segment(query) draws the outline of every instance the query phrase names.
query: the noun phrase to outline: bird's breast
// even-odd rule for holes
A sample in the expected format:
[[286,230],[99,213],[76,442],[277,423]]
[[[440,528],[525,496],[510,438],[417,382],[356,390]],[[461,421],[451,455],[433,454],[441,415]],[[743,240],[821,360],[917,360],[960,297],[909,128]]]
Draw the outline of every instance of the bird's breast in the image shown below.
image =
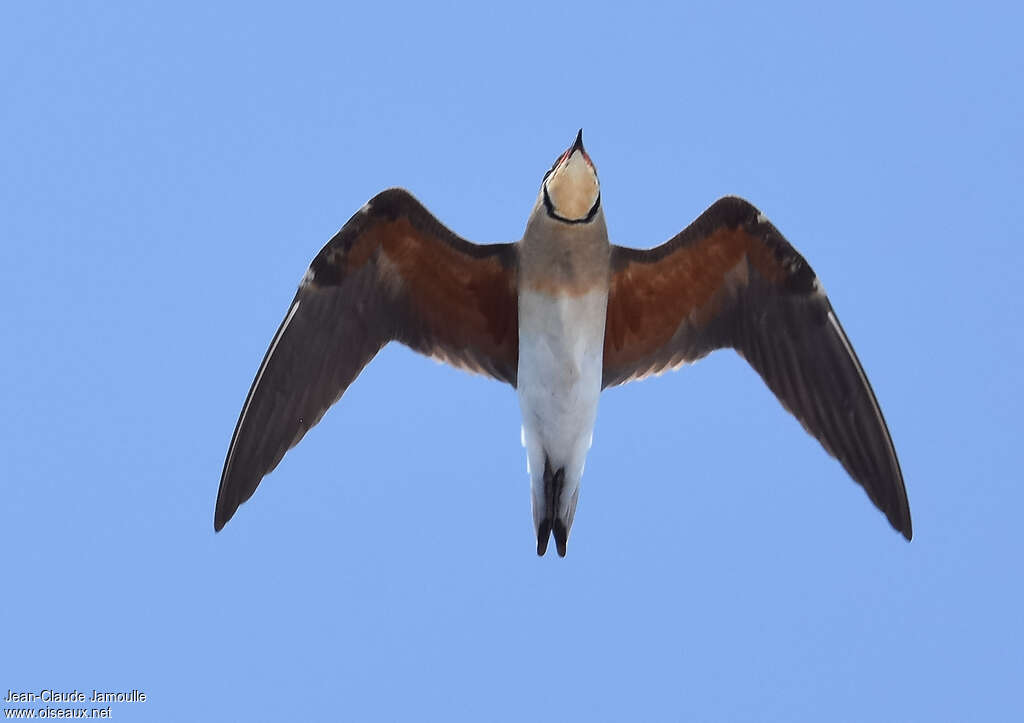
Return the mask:
[[591,432],[601,387],[603,348],[608,291],[605,286],[579,295],[553,295],[521,288],[519,300],[519,351],[518,390],[525,426],[538,432],[541,438],[569,440]]

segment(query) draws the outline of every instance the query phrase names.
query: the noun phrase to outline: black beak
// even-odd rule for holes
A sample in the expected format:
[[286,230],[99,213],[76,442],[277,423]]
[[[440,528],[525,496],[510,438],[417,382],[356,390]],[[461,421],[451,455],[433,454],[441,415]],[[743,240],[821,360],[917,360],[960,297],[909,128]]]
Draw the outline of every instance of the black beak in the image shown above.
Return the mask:
[[578,150],[585,152],[583,144],[582,133],[582,128],[580,128],[573,144],[569,150],[570,155],[574,152]]

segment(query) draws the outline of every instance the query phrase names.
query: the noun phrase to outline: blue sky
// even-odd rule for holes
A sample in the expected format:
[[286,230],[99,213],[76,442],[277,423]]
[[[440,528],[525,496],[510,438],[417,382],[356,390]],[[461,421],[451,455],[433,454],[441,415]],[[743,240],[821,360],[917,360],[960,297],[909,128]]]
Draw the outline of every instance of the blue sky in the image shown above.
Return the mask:
[[[1007,720],[1024,715],[1024,590],[1020,577],[1021,310],[1024,71],[1020,4],[825,7],[820,4],[520,4],[504,9],[425,4],[188,5],[66,2],[9,4],[0,12],[0,216],[3,353],[0,357],[0,542],[4,555],[2,689],[144,690],[146,703],[114,704],[115,720]],[[763,209],[817,270],[879,396],[903,465],[917,536],[907,545],[736,355],[724,351],[680,372],[604,394],[567,559],[536,558],[514,390],[389,346],[219,535],[212,530],[214,496],[233,425],[258,364],[312,255],[363,202],[388,185],[409,187],[447,226],[479,243],[518,239],[543,173],[581,125],[599,172],[612,240],[637,247],[662,243],[724,193],[743,195]]]

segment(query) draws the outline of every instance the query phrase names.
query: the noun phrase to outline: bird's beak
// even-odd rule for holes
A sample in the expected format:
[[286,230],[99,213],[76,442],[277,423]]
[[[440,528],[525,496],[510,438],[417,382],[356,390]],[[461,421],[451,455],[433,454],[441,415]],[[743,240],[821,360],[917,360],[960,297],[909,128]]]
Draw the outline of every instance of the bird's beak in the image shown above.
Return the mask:
[[588,166],[596,171],[593,163],[585,149],[583,143],[582,132],[582,128],[580,128],[572,145],[565,152],[557,165],[561,165],[567,162],[576,152],[580,153]]
[[583,144],[582,133],[582,128],[580,128],[573,144],[569,150],[569,155],[577,151],[583,152],[585,156],[586,154]]

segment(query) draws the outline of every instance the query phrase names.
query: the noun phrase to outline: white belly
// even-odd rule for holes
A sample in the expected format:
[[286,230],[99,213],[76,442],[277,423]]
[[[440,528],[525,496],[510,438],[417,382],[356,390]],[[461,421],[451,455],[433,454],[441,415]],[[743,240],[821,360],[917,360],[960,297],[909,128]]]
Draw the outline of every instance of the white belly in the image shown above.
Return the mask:
[[[519,298],[519,355],[517,387],[523,421],[523,442],[526,447],[533,491],[535,518],[546,456],[553,469],[564,468],[566,487],[563,508],[574,507],[586,455],[591,443],[602,379],[602,366],[607,300],[607,289],[573,297],[553,297],[523,289]],[[571,525],[572,510],[568,510],[568,519]]]

